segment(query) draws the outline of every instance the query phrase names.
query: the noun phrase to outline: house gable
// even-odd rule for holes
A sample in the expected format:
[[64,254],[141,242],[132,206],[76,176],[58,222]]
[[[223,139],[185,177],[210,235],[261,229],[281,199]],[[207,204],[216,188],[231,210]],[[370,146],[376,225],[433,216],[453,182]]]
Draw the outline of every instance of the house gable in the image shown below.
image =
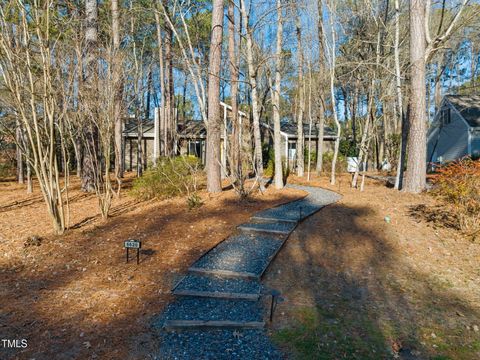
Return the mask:
[[[427,162],[434,162],[452,161],[470,154],[470,134],[469,136],[470,127],[469,123],[465,120],[461,114],[445,96],[442,102],[429,130],[427,141]],[[446,109],[450,113],[445,122],[446,117],[444,116]]]

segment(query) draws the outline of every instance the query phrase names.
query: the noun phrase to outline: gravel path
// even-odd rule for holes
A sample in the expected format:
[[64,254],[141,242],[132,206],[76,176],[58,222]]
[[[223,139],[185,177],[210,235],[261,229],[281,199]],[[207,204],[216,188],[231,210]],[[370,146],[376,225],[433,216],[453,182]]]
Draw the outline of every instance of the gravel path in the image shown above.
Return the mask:
[[316,212],[323,207],[331,203],[333,203],[339,200],[341,196],[331,191],[319,188],[309,187],[298,185],[286,185],[289,187],[309,192],[309,195],[302,199],[262,211],[254,215],[252,219],[272,219],[296,221],[300,221]]
[[257,281],[235,278],[226,278],[218,276],[208,276],[193,274],[189,274],[176,286],[175,291],[195,291],[199,292],[222,293],[247,294],[260,294],[261,290],[261,284]]
[[195,360],[199,359],[206,360],[238,360],[257,359],[266,360],[273,359],[277,360],[282,358],[282,354],[272,345],[268,337],[263,330],[229,330],[194,330],[178,332],[165,332],[161,334],[161,342],[162,354],[157,358],[164,360]]
[[257,234],[241,233],[241,234],[230,237],[222,242],[194,263],[192,267],[207,270],[223,270],[235,272],[244,272],[254,274],[260,276],[269,263],[269,259],[278,249],[282,244],[285,238],[280,236]]
[[[305,198],[260,212],[254,215],[249,223],[239,225],[239,233],[228,238],[209,251],[193,264],[189,273],[174,289],[180,296],[168,306],[162,314],[155,318],[152,324],[153,329],[159,333],[161,353],[156,358],[165,359],[279,359],[283,356],[271,343],[264,330],[242,328],[238,322],[262,324],[266,315],[265,302],[252,295],[261,293],[262,289],[259,279],[283,244],[299,222],[327,205],[341,199],[338,194],[324,189],[295,185],[288,186],[309,192]],[[209,328],[181,330],[172,325],[172,321],[178,325],[178,321],[223,321],[234,321],[236,329],[221,329]],[[225,274],[220,276],[196,274],[198,271]],[[247,280],[240,277],[248,273],[258,279]],[[283,235],[258,231],[280,230]],[[167,331],[163,328],[168,322],[174,331]],[[232,299],[232,294],[243,299]],[[208,322],[207,326],[214,325]]]
[[168,305],[157,325],[162,324],[166,320],[190,320],[213,321],[241,321],[246,322],[263,321],[263,307],[260,301],[237,300],[196,297],[178,297],[175,301]]

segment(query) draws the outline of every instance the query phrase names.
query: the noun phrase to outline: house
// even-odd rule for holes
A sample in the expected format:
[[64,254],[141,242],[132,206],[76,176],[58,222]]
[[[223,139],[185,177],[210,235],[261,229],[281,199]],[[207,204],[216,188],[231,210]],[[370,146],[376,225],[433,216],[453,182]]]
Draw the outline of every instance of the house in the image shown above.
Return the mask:
[[[298,138],[297,133],[297,124],[291,122],[283,121],[280,128],[282,156],[288,163],[288,167],[293,170],[296,166],[296,151]],[[308,149],[310,140],[311,142],[311,151],[315,153],[318,146],[318,127],[316,124],[312,124],[311,129],[309,123],[304,123],[303,126],[304,144],[306,149]],[[335,139],[336,141],[337,136],[335,131],[328,127],[324,127],[324,151],[333,150]],[[273,125],[262,123],[262,127],[264,128],[263,134],[263,142],[273,146]]]
[[[177,123],[177,130],[173,137],[173,147],[177,155],[192,155],[200,158],[204,164],[206,156],[206,128],[204,122],[200,120],[187,120]],[[158,124],[159,108],[155,108],[155,119],[145,119],[141,121],[141,132],[142,134],[140,142],[142,158],[142,162],[145,167],[155,161],[158,156],[159,150],[155,145],[157,136],[159,137],[157,142],[161,147],[163,142],[159,131],[155,132],[155,125]],[[123,134],[124,142],[124,165],[126,169],[130,171],[137,166],[138,148],[138,130],[139,124],[133,117],[125,122]],[[221,154],[222,168],[226,168],[226,157],[223,155],[227,152],[228,144],[228,138],[232,130],[229,118],[232,108],[223,102],[220,102],[220,106],[223,112],[223,119],[221,129]],[[242,128],[243,119],[247,116],[243,111],[238,111],[240,124]],[[242,130],[238,136],[242,137]]]
[[442,163],[459,159],[465,156],[480,157],[480,96],[476,95],[446,95],[442,101],[431,125],[427,135],[427,161],[430,163]]
[[[188,120],[177,124],[177,131],[174,137],[174,147],[178,155],[193,155],[205,162],[206,154],[206,128],[204,122],[199,120]],[[124,126],[124,160],[125,168],[130,171],[136,167],[138,150],[138,124],[135,119],[131,119]],[[282,156],[288,163],[289,168],[293,169],[296,165],[297,129],[296,124],[285,121],[281,125],[281,142]],[[155,142],[155,120],[147,119],[142,121],[141,153],[143,157],[142,162],[145,166],[153,162],[156,157]],[[222,170],[228,166],[224,154],[228,152],[230,137],[232,131],[230,117],[231,107],[221,101],[224,116],[221,131],[221,156]],[[312,152],[316,151],[318,144],[318,129],[314,123],[310,129],[309,123],[304,123],[303,128],[305,147],[307,149],[310,141]],[[251,125],[243,120],[247,115],[239,110],[240,128],[240,141],[244,150],[253,146],[247,127]],[[273,124],[261,123],[261,134],[263,143],[273,147]],[[325,126],[324,135],[324,150],[333,150],[333,144],[336,138],[336,133],[331,129]]]

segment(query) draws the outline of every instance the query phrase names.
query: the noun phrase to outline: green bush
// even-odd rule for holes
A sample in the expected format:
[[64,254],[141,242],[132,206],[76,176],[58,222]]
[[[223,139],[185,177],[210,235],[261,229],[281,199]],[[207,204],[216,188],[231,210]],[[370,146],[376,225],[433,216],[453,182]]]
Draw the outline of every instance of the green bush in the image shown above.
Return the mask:
[[349,140],[343,139],[340,140],[339,149],[339,154],[346,158],[347,157],[358,157],[359,153],[359,151],[357,147],[354,142]]
[[0,163],[0,178],[4,179],[7,178],[11,177],[15,175],[15,169],[11,162],[6,162],[8,163]]
[[[323,154],[323,168],[325,172],[331,172],[332,167],[331,165],[333,157],[333,151],[328,151]],[[337,159],[336,169],[336,173],[345,172],[347,168],[347,162],[346,158],[343,154],[339,152]]]
[[[193,199],[193,196],[198,189],[203,172],[199,158],[188,156],[180,156],[172,158],[161,158],[156,165],[145,172],[142,177],[135,180],[131,191],[132,195],[137,198],[143,200],[147,200],[155,198],[164,199],[185,195],[192,199],[193,203],[200,204],[197,198]],[[190,200],[188,200],[189,204],[190,207]]]
[[266,150],[264,146],[264,152],[263,150],[264,157],[263,159],[264,163],[264,176],[268,177],[272,177],[274,176],[275,164],[275,159],[274,157],[275,155],[273,147],[270,147]]
[[[312,146],[310,154],[310,163],[311,167],[314,167],[316,164],[317,158],[314,144],[312,144]],[[308,166],[308,142],[307,140],[306,145],[304,152],[305,168],[309,167]]]

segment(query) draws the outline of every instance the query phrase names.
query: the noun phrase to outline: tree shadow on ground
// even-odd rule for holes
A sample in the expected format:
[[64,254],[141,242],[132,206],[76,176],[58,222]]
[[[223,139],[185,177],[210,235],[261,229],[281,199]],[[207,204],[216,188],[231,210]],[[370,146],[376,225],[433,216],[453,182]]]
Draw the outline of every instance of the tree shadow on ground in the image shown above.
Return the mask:
[[374,214],[369,207],[349,207],[342,204],[332,204],[300,225],[267,273],[265,280],[269,286],[279,289],[287,299],[284,303],[279,304],[273,325],[274,338],[291,357],[303,359],[389,359],[393,358],[414,359],[471,359],[480,357],[480,344],[477,333],[466,329],[470,325],[480,322],[480,310],[467,301],[449,283],[422,269],[422,264],[409,261],[409,256],[369,222]]
[[[2,278],[0,285],[0,339],[28,339],[28,347],[24,349],[0,349],[0,359],[85,359],[90,358],[113,359],[149,359],[157,352],[157,342],[149,327],[149,320],[161,311],[171,299],[170,290],[177,280],[198,257],[233,232],[237,225],[246,221],[253,211],[270,207],[278,204],[279,200],[258,200],[254,203],[242,203],[241,208],[235,197],[218,200],[215,206],[206,206],[188,212],[186,204],[173,201],[155,203],[140,212],[119,215],[94,227],[67,232],[64,236],[54,236],[44,239],[41,246],[24,249],[24,262],[13,264],[1,264],[0,271]],[[123,241],[130,238],[143,240],[142,246],[149,250],[149,255],[142,254],[141,263],[137,266],[135,262],[125,263]],[[284,196],[281,202],[287,202],[297,198],[293,196]]]

